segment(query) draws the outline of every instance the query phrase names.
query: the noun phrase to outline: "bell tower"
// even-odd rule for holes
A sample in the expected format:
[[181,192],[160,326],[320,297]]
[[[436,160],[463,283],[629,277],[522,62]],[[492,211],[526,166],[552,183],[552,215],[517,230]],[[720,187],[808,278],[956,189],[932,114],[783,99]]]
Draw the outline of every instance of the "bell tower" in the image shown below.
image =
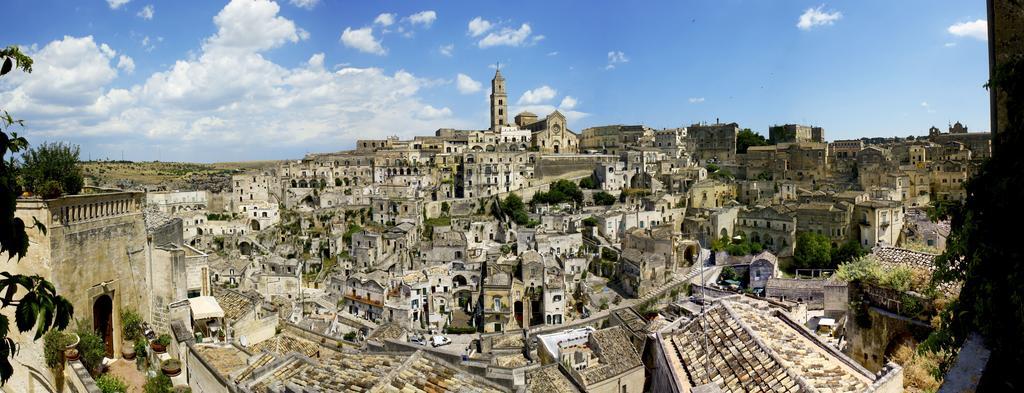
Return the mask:
[[505,88],[505,78],[501,75],[499,66],[491,83],[491,89],[490,102],[491,106],[490,115],[490,129],[495,131],[502,126],[508,125],[507,96]]

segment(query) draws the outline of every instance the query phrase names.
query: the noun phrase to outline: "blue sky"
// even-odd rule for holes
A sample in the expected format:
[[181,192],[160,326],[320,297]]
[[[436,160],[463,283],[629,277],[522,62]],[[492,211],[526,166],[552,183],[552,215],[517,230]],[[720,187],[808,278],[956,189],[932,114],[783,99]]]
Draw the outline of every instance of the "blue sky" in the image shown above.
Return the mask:
[[82,145],[83,158],[179,161],[223,161],[299,158],[306,153],[348,149],[356,139],[432,134],[438,127],[480,129],[488,127],[487,91],[495,62],[501,62],[513,108],[545,114],[557,108],[568,115],[572,130],[603,124],[644,124],[661,129],[720,119],[765,133],[770,124],[795,122],[825,127],[827,139],[920,134],[958,119],[976,131],[988,130],[987,59],[983,0],[877,1],[678,1],[631,3],[616,1],[558,2],[383,2],[304,0],[215,2],[211,1],[100,0],[78,1],[13,0],[5,3],[6,24],[3,43],[21,45],[37,60],[33,74],[11,74],[0,81],[0,107],[25,120],[29,142],[65,140]]

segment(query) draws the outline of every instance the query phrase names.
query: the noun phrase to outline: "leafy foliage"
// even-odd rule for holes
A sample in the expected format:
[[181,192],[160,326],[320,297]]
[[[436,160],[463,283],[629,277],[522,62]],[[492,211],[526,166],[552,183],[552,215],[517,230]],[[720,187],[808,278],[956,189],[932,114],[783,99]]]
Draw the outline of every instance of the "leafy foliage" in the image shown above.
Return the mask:
[[[71,318],[74,309],[65,298],[57,295],[53,285],[39,276],[14,275],[7,272],[0,272],[0,295],[0,308],[16,307],[14,314],[16,326],[21,333],[35,329],[35,341],[40,338],[51,329],[64,330]],[[23,150],[28,146],[27,140],[11,130],[13,126],[23,127],[24,123],[4,111],[0,119],[0,254],[6,253],[9,259],[16,257],[20,260],[26,254],[29,244],[25,222],[15,215],[20,188],[17,179],[17,167],[1,158]],[[0,385],[5,384],[14,373],[10,361],[17,353],[16,343],[8,335],[10,323],[7,315],[0,315]],[[32,60],[21,53],[17,47],[12,46],[0,51],[3,66],[0,75],[6,74],[16,67],[26,72],[31,72]],[[47,228],[35,219],[32,226],[44,233]],[[21,298],[14,298],[20,292]]]
[[126,308],[121,313],[121,318],[123,337],[128,340],[138,340],[143,338],[143,330],[142,326],[143,320],[141,316],[133,308]]
[[76,332],[80,340],[77,347],[83,364],[89,372],[95,372],[102,363],[102,361],[106,354],[105,343],[99,335],[88,326],[88,322],[80,319],[77,323],[78,326]]
[[764,146],[769,144],[765,137],[749,129],[742,129],[737,134],[737,142],[736,140],[737,148],[736,147],[737,153],[746,153],[749,147],[754,146]]
[[616,198],[612,195],[606,192],[602,192],[594,193],[593,198],[596,205],[611,206],[616,202]]
[[169,377],[161,373],[156,373],[158,374],[154,377],[149,378],[144,386],[144,393],[174,393],[173,383]]
[[598,189],[599,185],[595,178],[592,176],[580,179],[579,187],[583,189]]
[[724,267],[719,275],[719,279],[723,281],[731,280],[734,281],[738,279],[739,277],[738,273],[732,267]]
[[[1020,284],[1024,278],[1024,252],[1017,231],[1008,228],[1016,228],[1024,219],[1020,201],[1024,200],[1024,156],[1019,153],[1024,147],[1024,53],[1009,51],[998,58],[988,87],[1001,97],[1006,116],[1005,129],[994,135],[992,156],[966,184],[966,198],[963,203],[940,204],[933,213],[935,218],[950,219],[951,229],[945,252],[936,259],[935,279],[940,282],[963,282],[959,298],[945,316],[939,338],[934,344],[941,348],[956,349],[971,332],[980,333],[993,353],[978,391],[1019,391],[1024,388],[1024,375],[1018,371],[1024,367],[1024,334],[1024,288]],[[1012,12],[1024,11],[1018,2]]]
[[128,387],[126,383],[118,377],[111,374],[104,374],[95,380],[97,387],[104,393],[126,393]]
[[39,146],[28,150],[21,157],[23,162],[21,173],[24,184],[27,189],[48,199],[55,198],[65,194],[76,194],[80,192],[84,184],[82,171],[79,165],[79,146],[59,142],[57,143],[44,143]]
[[598,220],[593,217],[588,217],[582,220],[583,225],[589,227],[593,227],[598,225]]
[[51,329],[44,336],[44,356],[46,365],[51,369],[55,369],[62,365],[64,361],[64,352],[67,346],[70,342],[68,335],[60,331]]
[[583,199],[583,194],[579,187],[571,181],[563,179],[557,181],[550,186],[548,192],[539,192],[534,195],[530,203],[535,204],[539,203],[554,204],[570,202],[582,203]]
[[519,225],[527,225],[530,223],[530,219],[526,209],[526,206],[518,195],[511,193],[500,204],[500,210],[507,216],[511,217],[514,222]]
[[802,232],[798,234],[793,259],[795,268],[809,268],[814,269],[831,268],[835,266],[831,264],[831,245],[829,240],[826,236],[812,232]]

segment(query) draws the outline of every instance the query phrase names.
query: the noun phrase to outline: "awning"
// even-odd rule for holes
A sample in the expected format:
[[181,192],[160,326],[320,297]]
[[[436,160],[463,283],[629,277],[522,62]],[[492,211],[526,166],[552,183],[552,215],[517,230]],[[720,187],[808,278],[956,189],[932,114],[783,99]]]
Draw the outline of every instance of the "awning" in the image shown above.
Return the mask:
[[836,325],[836,321],[834,319],[830,318],[821,318],[818,323],[819,326],[834,326]]
[[216,299],[212,296],[201,296],[199,297],[189,298],[190,307],[194,319],[223,318],[225,314]]

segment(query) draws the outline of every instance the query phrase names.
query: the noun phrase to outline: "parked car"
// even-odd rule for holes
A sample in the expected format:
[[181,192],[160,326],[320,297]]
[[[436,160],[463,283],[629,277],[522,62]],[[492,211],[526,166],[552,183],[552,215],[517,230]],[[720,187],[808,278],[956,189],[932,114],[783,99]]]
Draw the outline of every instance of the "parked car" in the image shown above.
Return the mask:
[[449,338],[441,335],[434,335],[431,340],[431,344],[433,347],[437,347],[451,344],[452,342]]
[[418,335],[410,335],[409,337],[409,341],[420,345],[426,345],[425,339],[420,335],[416,334]]

